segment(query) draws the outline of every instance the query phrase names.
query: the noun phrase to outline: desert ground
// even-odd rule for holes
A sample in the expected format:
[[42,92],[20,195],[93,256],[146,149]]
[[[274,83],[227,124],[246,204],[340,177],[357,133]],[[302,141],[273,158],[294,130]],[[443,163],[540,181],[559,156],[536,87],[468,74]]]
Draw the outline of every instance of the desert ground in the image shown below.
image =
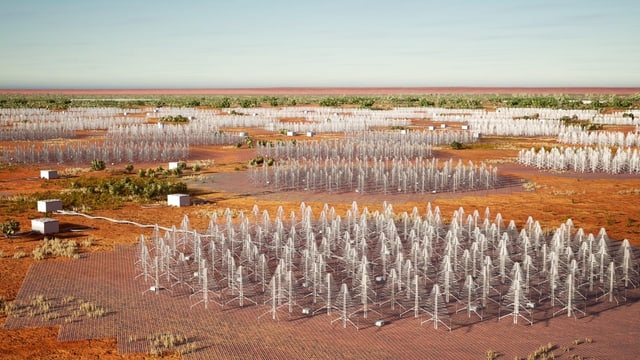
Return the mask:
[[[223,146],[203,146],[192,149],[187,162],[208,161],[212,164],[196,174],[187,171],[183,176],[194,201],[193,206],[174,208],[160,202],[153,204],[127,203],[115,209],[92,210],[90,215],[170,227],[189,217],[193,228],[206,229],[211,213],[222,213],[226,208],[250,213],[255,204],[273,214],[280,205],[287,211],[299,209],[301,201],[318,212],[327,203],[343,214],[354,202],[373,211],[381,209],[384,201],[392,204],[397,213],[418,208],[423,212],[428,203],[439,208],[447,218],[461,206],[468,212],[488,209],[522,226],[529,216],[539,221],[545,230],[554,229],[568,219],[587,233],[596,234],[605,227],[609,238],[619,241],[627,238],[633,246],[640,246],[640,177],[633,175],[584,174],[544,171],[522,166],[513,161],[520,149],[554,145],[555,138],[519,138],[486,136],[479,142],[484,145],[458,150],[445,146],[433,149],[436,157],[478,161],[492,161],[499,165],[499,174],[513,180],[506,187],[481,191],[411,195],[383,194],[331,193],[293,191],[284,194],[253,187],[244,172],[247,162],[255,156],[255,149]],[[447,358],[473,359],[486,358],[491,350],[500,358],[526,357],[541,346],[551,344],[556,358],[635,358],[640,351],[640,307],[635,292],[627,301],[575,319],[561,316],[528,325],[493,319],[448,331],[431,327],[411,318],[395,319],[382,327],[342,328],[319,315],[312,318],[256,319],[266,310],[259,306],[247,309],[213,307],[206,310],[201,307],[186,310],[187,324],[174,324],[151,318],[135,320],[155,322],[165,327],[204,327],[215,334],[214,347],[188,354],[184,358],[199,358],[199,353],[216,358]],[[40,217],[35,208],[15,210],[15,198],[45,191],[62,191],[62,181],[39,179],[40,165],[12,165],[0,167],[0,220],[12,218],[18,221],[24,234],[0,241],[0,298],[9,303],[23,293],[38,294],[38,289],[20,289],[27,278],[34,287],[59,282],[87,298],[99,291],[113,291],[109,298],[130,296],[143,305],[146,298],[159,313],[172,312],[176,306],[167,294],[141,294],[146,287],[130,277],[129,270],[117,268],[118,257],[133,256],[126,250],[136,244],[141,234],[149,236],[151,229],[70,215],[58,215],[61,231],[56,237],[80,242],[90,239],[90,246],[80,246],[80,259],[53,258],[36,261],[30,254],[42,243],[43,235],[29,233],[31,219]],[[27,325],[0,329],[0,359],[147,359],[153,355],[135,352],[135,347],[124,340],[125,334],[101,330],[84,338],[69,331],[83,331],[80,325],[75,330],[64,324],[45,326],[27,321]],[[587,93],[620,94],[638,93],[638,89],[517,89],[383,88],[377,89],[258,89],[105,91],[63,90],[64,94],[290,94],[482,93]],[[71,178],[90,177],[101,178],[123,176],[125,165],[107,165],[106,170],[93,171],[46,164]],[[91,289],[99,277],[100,282],[128,290]],[[258,140],[275,138],[273,133],[257,132],[253,136]],[[165,163],[134,164],[135,169],[157,167]],[[111,273],[96,271],[95,266],[105,266]],[[7,313],[1,313],[0,324],[8,322]],[[49,279],[35,279],[36,274],[49,274]],[[162,355],[166,358],[181,358],[177,353]],[[210,315],[209,326],[200,321]]]

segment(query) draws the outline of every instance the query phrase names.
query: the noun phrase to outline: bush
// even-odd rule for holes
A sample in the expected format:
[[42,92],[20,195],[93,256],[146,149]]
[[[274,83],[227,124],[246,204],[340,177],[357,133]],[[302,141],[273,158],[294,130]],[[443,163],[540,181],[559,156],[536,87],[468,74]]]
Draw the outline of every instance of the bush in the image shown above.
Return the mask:
[[16,234],[20,229],[20,224],[16,221],[14,219],[10,219],[1,225],[1,230],[4,235],[8,238]]
[[90,163],[91,170],[98,171],[100,171],[105,170],[106,166],[105,162],[103,160],[95,159]]
[[253,148],[254,146],[254,141],[251,137],[247,136],[244,140],[245,143],[247,144],[248,148]]
[[263,156],[260,155],[254,158],[249,161],[249,165],[254,166],[261,165],[265,163],[265,160],[268,166],[273,166],[273,165],[275,161],[273,158],[269,157],[265,159]]
[[262,156],[258,156],[255,158],[250,160],[249,163],[249,164],[253,166],[258,165],[262,165],[264,162],[264,157]]
[[604,128],[603,124],[600,124],[592,123],[587,126],[587,130],[590,131],[602,130]]
[[176,123],[185,123],[189,121],[189,118],[186,117],[182,115],[177,115],[175,116],[166,116],[161,118],[160,120],[161,122]]
[[454,142],[450,143],[450,147],[457,150],[464,149],[464,145],[461,143],[456,141],[452,141]]
[[130,164],[128,164],[125,168],[125,169],[127,173],[131,173],[133,171],[134,167],[134,165]]

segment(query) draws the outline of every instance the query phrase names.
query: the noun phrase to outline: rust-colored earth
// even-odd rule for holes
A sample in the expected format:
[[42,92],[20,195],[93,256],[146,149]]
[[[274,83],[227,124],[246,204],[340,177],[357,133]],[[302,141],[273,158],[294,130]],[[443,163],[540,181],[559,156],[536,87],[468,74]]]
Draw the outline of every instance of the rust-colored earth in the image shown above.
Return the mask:
[[[629,239],[633,245],[640,246],[640,178],[636,176],[583,175],[543,172],[522,167],[510,161],[517,155],[518,149],[552,143],[554,139],[498,139],[484,138],[484,145],[462,150],[436,149],[439,159],[488,160],[498,163],[501,174],[515,177],[535,191],[526,191],[520,186],[482,192],[415,196],[399,195],[374,195],[309,193],[304,192],[280,194],[252,188],[241,169],[255,154],[253,150],[230,147],[201,147],[194,149],[191,161],[210,159],[214,164],[189,184],[199,204],[189,207],[168,209],[164,206],[145,206],[130,204],[116,210],[93,211],[92,215],[129,220],[145,224],[158,224],[169,227],[180,222],[185,215],[189,215],[193,228],[206,228],[210,213],[228,208],[250,211],[255,203],[272,213],[281,205],[287,210],[298,209],[301,201],[317,210],[327,202],[340,213],[346,211],[354,200],[372,210],[380,209],[383,201],[391,202],[396,212],[409,211],[415,206],[423,210],[428,202],[440,208],[447,218],[461,206],[467,211],[491,209],[492,213],[500,212],[507,221],[513,219],[520,227],[530,215],[548,229],[554,229],[570,217],[576,226],[594,234],[604,227],[611,239]],[[58,327],[13,330],[0,329],[0,359],[40,358],[45,359],[142,359],[150,356],[142,354],[128,355],[117,354],[115,339],[102,339],[68,342],[57,342]],[[137,227],[77,217],[62,217],[60,238],[72,238],[80,242],[91,236],[93,245],[80,251],[111,251],[117,244],[135,244],[141,231]],[[0,298],[14,300],[30,266],[35,261],[29,255],[40,242],[42,235],[18,236],[11,241],[0,239]],[[0,196],[13,196],[60,188],[57,182],[38,179],[39,166],[20,166],[0,169]],[[624,344],[636,343],[638,339],[625,339],[625,333],[637,333],[637,328],[610,334],[600,333],[595,329],[584,337],[593,336],[596,342],[612,344],[611,353],[620,358],[631,358]],[[361,93],[362,89],[289,89],[242,89],[242,94],[307,94]],[[41,215],[32,209],[16,214],[4,200],[0,206],[0,221],[10,217],[19,221],[23,230],[30,229],[30,220]],[[233,90],[159,90],[154,93],[237,94]],[[79,172],[76,176],[109,176],[122,173],[123,167],[114,167],[101,172]],[[459,92],[538,92],[531,89],[484,89]],[[367,89],[365,93],[409,93],[410,88],[394,89]],[[544,331],[545,325],[539,324],[527,329],[527,336],[534,338]],[[621,89],[582,89],[579,93],[620,93]],[[150,94],[148,90],[125,90],[118,92],[104,90],[104,94]],[[570,88],[556,89],[539,89],[545,93],[572,92]],[[504,343],[504,349],[517,349],[517,343]],[[539,337],[540,345],[555,341],[546,337]],[[137,169],[165,164],[135,164]],[[346,331],[340,346],[347,346],[349,337]],[[85,232],[67,231],[83,227],[93,228]],[[616,309],[618,316],[624,317],[626,309]],[[103,91],[91,90],[77,93],[98,94]],[[27,257],[13,258],[18,252],[24,252]],[[524,349],[520,356],[525,357],[532,349]],[[632,89],[621,93],[634,93],[640,89]],[[420,93],[436,90],[421,88]],[[291,334],[274,334],[274,336],[295,336]],[[485,349],[481,349],[479,358],[483,358]],[[6,317],[0,317],[0,324],[4,324]],[[347,357],[359,355],[343,353]],[[628,311],[638,311],[636,306]],[[66,261],[56,259],[44,261]]]

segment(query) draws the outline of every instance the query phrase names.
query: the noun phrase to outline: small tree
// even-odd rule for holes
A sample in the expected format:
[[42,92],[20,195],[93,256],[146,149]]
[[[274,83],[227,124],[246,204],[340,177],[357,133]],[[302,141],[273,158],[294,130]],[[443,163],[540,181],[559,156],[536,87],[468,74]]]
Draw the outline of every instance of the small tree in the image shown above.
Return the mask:
[[128,173],[132,173],[133,169],[134,169],[134,165],[132,164],[128,164],[125,168],[126,172]]
[[90,163],[91,170],[98,171],[100,171],[105,170],[106,166],[104,161],[103,160],[95,159]]
[[14,219],[10,219],[1,225],[1,231],[3,235],[7,238],[9,238],[17,233],[20,229],[20,224],[16,221]]

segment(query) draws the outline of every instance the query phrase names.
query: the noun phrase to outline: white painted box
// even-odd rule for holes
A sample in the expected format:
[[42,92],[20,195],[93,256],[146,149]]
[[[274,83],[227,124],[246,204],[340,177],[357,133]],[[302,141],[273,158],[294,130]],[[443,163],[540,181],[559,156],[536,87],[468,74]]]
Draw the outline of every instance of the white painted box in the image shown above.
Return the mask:
[[40,218],[36,219],[32,219],[32,231],[37,232],[41,234],[53,234],[59,232],[59,221],[55,219],[47,218]]
[[177,169],[182,165],[180,164],[184,164],[184,162],[177,161],[179,162],[169,162],[168,165],[168,169],[170,170]]
[[57,179],[58,177],[58,175],[57,170],[40,170],[40,178],[47,179]]
[[169,206],[181,207],[190,205],[190,198],[188,194],[169,194],[167,197],[167,202]]
[[37,203],[37,208],[38,212],[42,212],[45,213],[57,211],[62,210],[62,200],[56,199],[49,199],[47,200],[39,200]]

